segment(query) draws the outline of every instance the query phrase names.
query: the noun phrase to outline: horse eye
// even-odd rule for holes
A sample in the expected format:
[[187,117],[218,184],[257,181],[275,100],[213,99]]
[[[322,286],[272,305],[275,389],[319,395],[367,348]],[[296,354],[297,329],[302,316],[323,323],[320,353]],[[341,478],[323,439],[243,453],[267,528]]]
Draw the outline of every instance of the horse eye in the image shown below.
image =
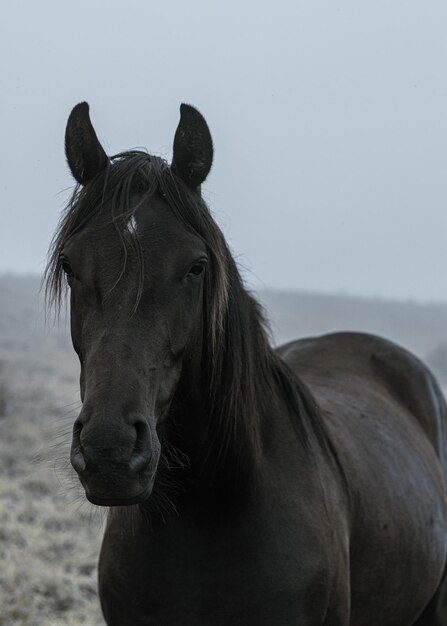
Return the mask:
[[62,258],[61,261],[61,267],[64,272],[67,276],[68,277],[73,277],[73,271],[70,264],[66,258]]
[[205,268],[206,262],[207,261],[203,260],[202,261],[194,263],[191,267],[187,275],[198,276],[203,273],[203,272]]

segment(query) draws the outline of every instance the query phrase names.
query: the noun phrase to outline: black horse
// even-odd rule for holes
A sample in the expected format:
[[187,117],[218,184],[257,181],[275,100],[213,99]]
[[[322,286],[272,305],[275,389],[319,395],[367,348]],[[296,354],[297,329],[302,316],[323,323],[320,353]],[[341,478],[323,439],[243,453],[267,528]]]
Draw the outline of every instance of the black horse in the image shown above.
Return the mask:
[[82,410],[74,425],[71,459],[90,502],[110,508],[99,563],[99,591],[104,616],[109,625],[216,626],[338,626],[372,626],[447,625],[445,574],[447,550],[446,469],[447,408],[434,377],[414,356],[385,340],[364,334],[342,333],[294,342],[274,350],[269,344],[259,306],[244,287],[231,254],[199,191],[210,169],[214,150],[206,122],[195,108],[182,104],[180,122],[175,136],[172,165],[138,150],[107,157],[90,122],[87,103],[74,107],[66,129],[66,155],[77,186],[54,240],[47,275],[48,298],[58,301],[64,292],[65,276],[71,291],[71,334],[81,365]]

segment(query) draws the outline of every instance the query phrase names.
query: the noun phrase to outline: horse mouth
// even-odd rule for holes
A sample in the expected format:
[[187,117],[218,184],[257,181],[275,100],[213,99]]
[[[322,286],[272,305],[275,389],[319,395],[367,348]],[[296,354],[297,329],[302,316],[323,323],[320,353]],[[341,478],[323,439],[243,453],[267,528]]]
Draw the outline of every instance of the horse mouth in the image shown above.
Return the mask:
[[128,506],[140,504],[146,501],[150,497],[152,490],[152,484],[136,495],[128,498],[99,497],[87,490],[85,491],[88,501],[92,504],[99,506],[111,507],[120,506]]

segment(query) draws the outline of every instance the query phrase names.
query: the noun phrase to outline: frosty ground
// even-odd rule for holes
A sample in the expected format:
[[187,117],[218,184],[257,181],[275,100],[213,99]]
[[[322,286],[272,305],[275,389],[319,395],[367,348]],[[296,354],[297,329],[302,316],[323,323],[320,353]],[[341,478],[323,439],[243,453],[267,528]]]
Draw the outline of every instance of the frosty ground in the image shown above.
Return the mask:
[[100,612],[96,587],[96,566],[101,535],[101,517],[98,510],[87,503],[69,467],[68,458],[71,424],[79,408],[78,371],[65,323],[57,328],[50,322],[45,325],[41,298],[37,296],[38,281],[34,279],[15,281],[4,277],[1,281],[0,324],[0,561],[0,626],[9,626],[71,626],[104,624]]

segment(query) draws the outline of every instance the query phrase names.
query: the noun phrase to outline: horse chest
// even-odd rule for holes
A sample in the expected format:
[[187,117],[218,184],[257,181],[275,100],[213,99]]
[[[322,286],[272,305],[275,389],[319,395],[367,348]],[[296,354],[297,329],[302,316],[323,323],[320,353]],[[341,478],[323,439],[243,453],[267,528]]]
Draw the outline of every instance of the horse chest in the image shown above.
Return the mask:
[[100,563],[100,595],[106,619],[110,625],[147,624],[210,626],[217,625],[268,625],[313,624],[321,623],[327,608],[328,586],[328,572],[324,571],[322,550],[313,534],[287,528],[272,533],[255,522],[240,523],[233,529],[228,521],[199,525],[192,519],[178,521],[172,526],[155,533],[123,534],[110,524],[105,536]]

